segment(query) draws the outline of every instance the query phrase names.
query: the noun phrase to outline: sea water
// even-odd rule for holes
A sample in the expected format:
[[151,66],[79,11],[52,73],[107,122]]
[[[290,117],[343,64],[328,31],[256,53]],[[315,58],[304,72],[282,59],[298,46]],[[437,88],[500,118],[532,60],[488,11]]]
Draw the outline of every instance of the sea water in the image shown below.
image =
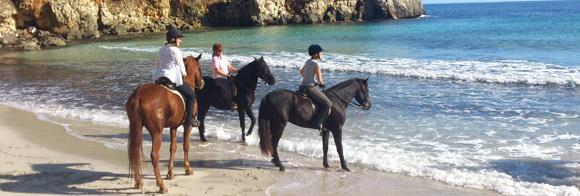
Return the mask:
[[[427,14],[416,19],[244,28],[207,29],[185,32],[181,49],[185,55],[202,55],[203,75],[211,74],[210,64],[211,46],[215,41],[224,44],[224,53],[238,69],[256,58],[264,57],[277,81],[273,86],[259,85],[253,110],[257,117],[260,100],[265,94],[277,88],[296,89],[301,79],[299,70],[308,58],[306,50],[310,44],[317,43],[325,49],[321,62],[325,82],[328,87],[351,78],[368,78],[372,108],[366,112],[353,106],[347,109],[347,119],[343,129],[344,154],[348,164],[377,171],[419,177],[458,186],[490,190],[509,195],[580,195],[580,35],[580,1],[541,1],[525,2],[442,4],[424,4]],[[119,40],[82,43],[63,48],[28,52],[0,52],[0,104],[34,112],[42,118],[65,126],[69,133],[83,139],[101,142],[110,148],[125,149],[127,144],[128,122],[123,106],[131,92],[141,84],[150,82],[157,50],[165,43],[163,34],[129,36]],[[278,150],[301,157],[322,160],[321,140],[317,131],[289,125],[284,133]],[[241,135],[236,113],[211,109],[206,120],[206,134],[211,142],[241,142]],[[248,153],[259,154],[257,132],[255,127],[254,134],[247,138]],[[331,138],[329,156],[332,166],[338,165],[338,156]],[[288,167],[300,166],[302,160],[281,158]],[[195,129],[191,136],[193,142],[200,142]],[[146,137],[145,145],[150,145],[150,139]],[[255,156],[268,161],[266,156]],[[168,141],[167,132],[163,138]]]

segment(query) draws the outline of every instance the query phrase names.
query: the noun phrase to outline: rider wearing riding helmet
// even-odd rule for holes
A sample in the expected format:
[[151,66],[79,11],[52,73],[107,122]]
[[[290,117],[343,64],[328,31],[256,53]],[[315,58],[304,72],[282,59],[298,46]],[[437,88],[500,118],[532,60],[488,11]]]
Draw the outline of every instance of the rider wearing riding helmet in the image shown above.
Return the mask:
[[184,96],[186,105],[186,119],[184,125],[184,129],[188,129],[193,126],[194,122],[193,117],[193,112],[195,97],[195,93],[187,82],[183,81],[183,77],[187,75],[181,50],[178,48],[181,44],[183,35],[178,29],[171,29],[167,32],[166,37],[167,43],[157,52],[157,56],[155,68],[152,79],[159,83],[163,80],[169,80],[175,84],[177,90]]
[[236,94],[236,88],[233,82],[233,76],[228,71],[237,72],[238,70],[230,64],[228,58],[223,55],[223,47],[221,43],[215,43],[212,48],[213,50],[213,54],[211,62],[212,68],[212,76],[215,80],[217,85],[221,86],[225,92],[224,98],[225,97],[230,107],[230,110],[233,111],[237,110],[237,105],[234,101],[234,97]]
[[[325,87],[323,79],[321,74],[321,70],[320,65],[318,61],[321,60],[323,51],[322,47],[317,44],[313,44],[308,47],[308,52],[311,58],[307,60],[305,64],[300,71],[300,73],[303,77],[302,83],[301,87],[306,90],[311,99],[315,101],[320,104],[319,107],[311,119],[312,127],[316,129],[323,130],[327,130],[322,126],[324,120],[328,117],[332,104],[328,98],[317,88],[317,85],[323,88]],[[318,84],[315,82],[318,81]]]

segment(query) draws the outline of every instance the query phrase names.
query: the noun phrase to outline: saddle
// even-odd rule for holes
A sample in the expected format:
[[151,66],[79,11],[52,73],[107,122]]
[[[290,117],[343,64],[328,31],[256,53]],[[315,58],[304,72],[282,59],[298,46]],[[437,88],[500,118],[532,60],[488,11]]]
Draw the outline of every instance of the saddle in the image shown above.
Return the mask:
[[316,111],[317,107],[320,104],[315,101],[311,99],[308,93],[304,88],[303,86],[299,86],[298,90],[296,92],[300,97],[309,101],[310,101],[311,104],[313,109],[313,114]]
[[165,77],[161,77],[155,81],[155,84],[157,84],[165,88],[172,93],[178,95],[182,101],[184,109],[186,106],[185,101],[182,94],[178,91],[177,92],[175,83],[171,82],[172,81]]
[[158,78],[155,82],[155,84],[159,84],[168,88],[168,89],[175,90],[176,90],[176,85],[172,81],[165,77],[162,77]]
[[[176,95],[181,99],[183,105],[184,111],[186,107],[186,105],[185,100],[183,96],[180,92],[176,90],[176,86],[175,83],[171,82],[168,78],[164,77],[161,77],[155,81],[155,84],[157,84],[165,88],[170,92]],[[195,119],[193,125],[193,127],[198,127],[198,121],[199,120]],[[186,113],[184,113],[184,118],[186,117]]]

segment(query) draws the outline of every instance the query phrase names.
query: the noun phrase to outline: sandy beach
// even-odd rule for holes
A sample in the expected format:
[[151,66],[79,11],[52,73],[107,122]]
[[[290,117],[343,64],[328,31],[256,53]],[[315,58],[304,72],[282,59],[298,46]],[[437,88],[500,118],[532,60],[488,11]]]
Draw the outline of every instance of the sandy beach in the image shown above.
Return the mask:
[[[67,134],[65,127],[41,120],[33,113],[0,105],[0,161],[0,195],[28,195],[32,194],[71,195],[85,194],[94,195],[111,195],[156,194],[157,188],[150,163],[147,158],[144,163],[144,190],[134,189],[128,177],[128,168],[126,151],[106,148],[102,143],[83,140]],[[165,195],[354,195],[358,194],[369,195],[498,195],[493,192],[452,186],[425,179],[417,178],[365,169],[352,165],[353,172],[342,172],[337,163],[331,163],[331,169],[322,168],[319,159],[307,158],[305,163],[296,164],[291,162],[299,156],[282,153],[285,158],[288,171],[280,172],[270,164],[266,156],[257,156],[253,159],[237,158],[235,152],[228,153],[211,151],[211,145],[224,145],[245,146],[240,144],[212,143],[208,144],[192,144],[196,151],[190,160],[194,171],[193,175],[184,175],[182,160],[176,159],[175,166],[176,179],[163,181],[170,191]],[[167,173],[167,160],[161,160],[161,174]],[[160,153],[168,153],[165,144]],[[218,159],[214,154],[222,154]],[[183,153],[180,149],[176,153]]]

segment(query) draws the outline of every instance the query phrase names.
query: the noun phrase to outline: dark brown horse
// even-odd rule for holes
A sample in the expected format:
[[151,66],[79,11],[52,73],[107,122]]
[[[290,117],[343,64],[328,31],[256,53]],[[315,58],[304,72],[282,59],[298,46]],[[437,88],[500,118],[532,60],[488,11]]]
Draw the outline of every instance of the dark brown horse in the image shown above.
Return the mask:
[[[173,164],[174,154],[177,148],[176,139],[176,129],[184,123],[185,109],[184,101],[177,95],[171,92],[166,88],[160,85],[154,84],[144,84],[134,90],[126,103],[126,110],[130,124],[130,128],[128,150],[130,175],[132,171],[135,179],[135,188],[143,188],[143,183],[141,177],[141,161],[140,159],[143,154],[142,145],[142,130],[144,126],[152,137],[152,150],[150,156],[160,193],[164,193],[168,191],[164,185],[160,175],[159,164],[159,152],[162,142],[162,135],[164,127],[169,127],[171,140],[170,153],[169,170],[167,174],[167,179],[171,179],[174,177],[173,170]],[[189,56],[184,60],[187,76],[183,79],[194,88],[203,88],[203,82],[199,63],[200,55],[196,58]],[[184,141],[183,145],[184,153],[184,165],[186,174],[191,175],[192,171],[189,165],[188,155],[189,147],[189,136],[192,128],[187,129],[189,130],[184,130]],[[194,117],[197,105],[198,104],[194,104]]]
[[[245,113],[250,117],[251,124],[247,134],[250,135],[255,124],[255,118],[251,108],[255,100],[255,93],[258,82],[258,78],[260,78],[270,85],[275,84],[275,79],[270,70],[268,65],[262,57],[241,68],[236,76],[234,76],[234,82],[237,89],[237,93],[234,99],[238,106],[237,110],[239,115],[240,124],[242,132],[242,140],[245,140],[245,135],[244,131],[245,127]],[[223,96],[222,91],[222,87],[216,85],[213,78],[207,76],[203,78],[206,82],[205,88],[196,90],[196,97],[198,105],[198,115],[197,119],[200,121],[200,125],[198,129],[200,134],[200,138],[203,142],[207,141],[204,134],[205,130],[205,124],[204,120],[208,111],[210,106],[222,110],[229,110],[229,105]]]
[[[283,133],[285,127],[288,121],[298,126],[310,128],[311,124],[310,120],[314,113],[313,108],[310,101],[293,91],[282,89],[277,89],[267,94],[262,100],[259,109],[259,125],[258,129],[260,140],[260,146],[262,153],[272,156],[272,163],[282,171],[286,169],[281,163],[277,151],[278,143]],[[357,79],[359,78],[345,81],[328,89],[323,91],[332,103],[331,113],[324,122],[323,126],[328,130],[321,133],[323,144],[323,164],[325,168],[329,168],[327,157],[329,135],[328,131],[332,132],[340,160],[342,169],[349,171],[343,156],[342,139],[342,127],[346,119],[345,110],[353,98],[361,105],[362,109],[366,110],[370,109],[371,105],[370,97],[368,95],[368,79]]]

